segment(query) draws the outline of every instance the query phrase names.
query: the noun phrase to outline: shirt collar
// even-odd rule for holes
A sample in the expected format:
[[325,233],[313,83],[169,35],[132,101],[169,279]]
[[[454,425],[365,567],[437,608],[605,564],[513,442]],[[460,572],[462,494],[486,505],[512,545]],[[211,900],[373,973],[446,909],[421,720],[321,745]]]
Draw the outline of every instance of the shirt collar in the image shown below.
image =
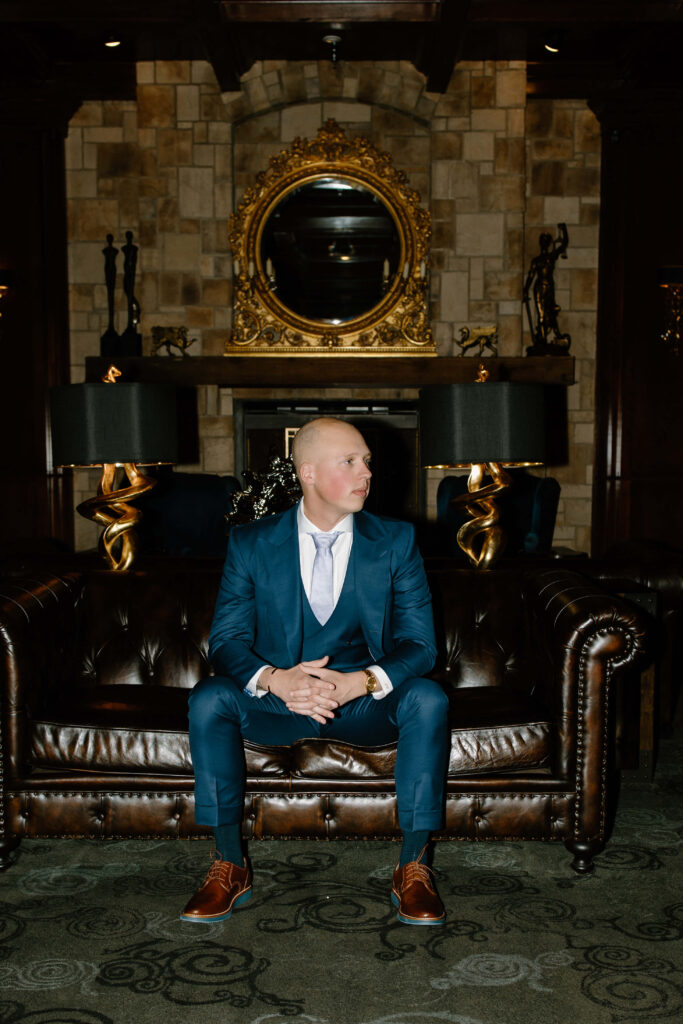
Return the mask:
[[[317,527],[307,518],[303,509],[303,499],[301,499],[297,508],[297,522],[299,534],[324,532]],[[334,532],[353,532],[353,513],[350,513],[333,527]]]

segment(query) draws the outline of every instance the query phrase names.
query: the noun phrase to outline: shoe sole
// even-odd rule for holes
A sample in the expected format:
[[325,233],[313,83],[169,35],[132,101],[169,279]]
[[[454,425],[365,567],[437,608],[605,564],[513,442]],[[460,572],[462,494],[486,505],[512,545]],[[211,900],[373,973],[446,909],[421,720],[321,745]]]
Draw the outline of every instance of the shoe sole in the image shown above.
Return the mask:
[[[397,912],[396,916],[398,921],[407,925],[420,926],[440,926],[445,924],[446,916],[436,919],[419,919],[409,918]],[[391,901],[394,907],[399,908],[400,902],[396,895],[392,890],[391,897]]]
[[204,917],[192,916],[180,914],[180,920],[185,922],[192,923],[211,924],[220,922],[226,920],[231,916],[233,911],[248,902],[252,895],[252,890],[249,889],[238,897],[227,912],[218,916]]

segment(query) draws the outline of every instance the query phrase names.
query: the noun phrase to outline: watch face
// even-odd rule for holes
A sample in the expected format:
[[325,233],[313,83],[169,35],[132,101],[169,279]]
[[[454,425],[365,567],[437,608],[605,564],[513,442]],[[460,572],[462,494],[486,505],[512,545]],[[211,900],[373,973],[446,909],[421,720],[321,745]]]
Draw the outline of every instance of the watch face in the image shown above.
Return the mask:
[[372,693],[376,690],[378,686],[378,682],[376,677],[370,671],[366,670],[366,689],[368,693]]

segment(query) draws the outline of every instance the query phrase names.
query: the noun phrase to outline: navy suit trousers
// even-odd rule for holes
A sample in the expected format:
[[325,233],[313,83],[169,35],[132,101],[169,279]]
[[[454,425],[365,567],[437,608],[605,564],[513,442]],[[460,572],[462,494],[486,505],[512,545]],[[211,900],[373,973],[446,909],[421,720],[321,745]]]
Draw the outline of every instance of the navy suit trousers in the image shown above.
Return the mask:
[[213,827],[241,822],[244,808],[245,773],[244,740],[267,746],[289,745],[303,738],[333,739],[360,746],[378,746],[398,740],[395,775],[399,823],[403,832],[439,829],[443,819],[444,793],[449,751],[448,699],[439,685],[425,678],[408,679],[380,701],[366,695],[337,708],[334,718],[323,725],[308,717],[291,712],[279,698],[269,693],[260,698],[252,697],[229,678],[221,676],[202,679],[194,688],[189,699],[190,741],[195,777],[195,819],[198,824]]

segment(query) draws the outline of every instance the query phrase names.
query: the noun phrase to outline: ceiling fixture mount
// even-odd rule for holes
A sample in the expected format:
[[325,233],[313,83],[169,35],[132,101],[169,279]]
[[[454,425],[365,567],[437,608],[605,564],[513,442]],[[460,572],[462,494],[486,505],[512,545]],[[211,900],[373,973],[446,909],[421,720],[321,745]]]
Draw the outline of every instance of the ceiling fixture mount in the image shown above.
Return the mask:
[[337,46],[342,42],[341,36],[334,34],[328,34],[323,37],[323,42],[332,47],[331,58],[333,65],[336,65],[337,61]]

